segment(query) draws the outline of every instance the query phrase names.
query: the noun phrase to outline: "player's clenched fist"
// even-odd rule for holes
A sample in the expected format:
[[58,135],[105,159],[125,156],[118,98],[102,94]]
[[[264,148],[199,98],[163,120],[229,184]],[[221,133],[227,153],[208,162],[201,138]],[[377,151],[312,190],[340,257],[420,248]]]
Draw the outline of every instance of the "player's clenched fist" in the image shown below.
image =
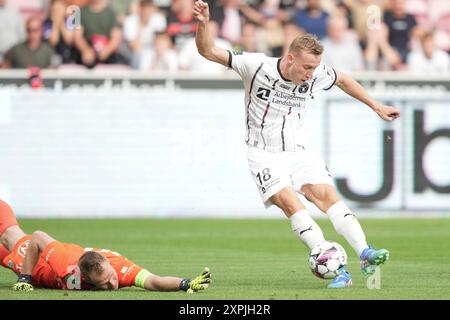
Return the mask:
[[208,3],[205,2],[201,0],[199,0],[194,3],[193,14],[196,19],[200,22],[205,22],[209,20],[209,8]]

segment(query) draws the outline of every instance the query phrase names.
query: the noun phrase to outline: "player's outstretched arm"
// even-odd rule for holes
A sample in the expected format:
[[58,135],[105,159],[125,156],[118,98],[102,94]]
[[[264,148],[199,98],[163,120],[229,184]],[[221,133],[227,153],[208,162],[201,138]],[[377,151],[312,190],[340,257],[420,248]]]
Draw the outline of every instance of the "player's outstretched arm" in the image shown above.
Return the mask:
[[146,277],[144,284],[144,288],[150,291],[177,291],[182,290],[191,293],[207,289],[209,284],[211,281],[211,274],[208,268],[204,268],[203,272],[198,276],[193,279],[186,278],[184,279],[176,277],[163,277],[151,274]]
[[207,25],[209,20],[209,7],[207,3],[201,0],[195,2],[193,10],[193,14],[197,21],[198,21],[198,25],[196,33],[196,45],[199,53],[204,57],[209,60],[223,65],[228,67],[229,54],[228,51],[215,45],[212,36],[208,31]]
[[366,104],[384,120],[391,121],[401,116],[399,110],[392,106],[384,105],[373,99],[361,85],[356,81],[347,75],[341,72],[337,72],[336,85],[342,90],[351,96]]
[[32,291],[33,287],[31,284],[32,278],[32,274],[33,270],[37,263],[40,255],[47,245],[55,240],[46,233],[41,231],[35,231],[32,235],[25,256],[23,266],[21,273],[18,278],[18,282],[13,285],[13,290],[18,291]]

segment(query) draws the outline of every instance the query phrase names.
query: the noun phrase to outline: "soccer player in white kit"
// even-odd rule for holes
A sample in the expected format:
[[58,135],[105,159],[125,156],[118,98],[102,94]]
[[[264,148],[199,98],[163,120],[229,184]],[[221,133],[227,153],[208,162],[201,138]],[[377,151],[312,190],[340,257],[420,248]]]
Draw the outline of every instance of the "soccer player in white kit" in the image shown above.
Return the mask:
[[[311,217],[296,193],[301,193],[329,217],[336,231],[346,239],[359,256],[363,274],[369,275],[375,272],[376,266],[385,262],[389,257],[389,252],[384,249],[375,249],[367,244],[364,232],[354,214],[339,197],[323,160],[309,149],[302,133],[304,111],[310,99],[321,90],[328,90],[335,84],[346,93],[366,104],[384,120],[389,121],[399,118],[400,114],[396,108],[384,105],[371,98],[363,87],[350,77],[327,66],[321,62],[322,46],[314,36],[308,34],[294,39],[287,54],[280,58],[269,57],[260,53],[236,53],[217,47],[207,29],[207,22],[209,18],[209,8],[207,3],[197,0],[194,6],[193,13],[198,22],[196,42],[199,53],[207,59],[233,69],[237,72],[243,81],[245,89],[246,127],[246,143],[248,147],[248,160],[250,170],[266,207],[274,204],[280,208],[291,221],[292,228],[301,241],[310,249],[325,240],[321,229]],[[343,288],[352,285],[350,274],[344,270],[342,274],[334,278],[328,288]]]

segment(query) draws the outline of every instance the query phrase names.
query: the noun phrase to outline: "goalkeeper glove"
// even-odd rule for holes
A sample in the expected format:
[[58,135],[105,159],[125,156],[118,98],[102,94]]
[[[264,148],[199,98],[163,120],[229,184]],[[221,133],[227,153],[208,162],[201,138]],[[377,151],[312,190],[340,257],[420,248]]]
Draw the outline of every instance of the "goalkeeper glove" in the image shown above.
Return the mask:
[[200,290],[204,290],[208,288],[209,284],[211,281],[211,274],[208,267],[205,267],[201,274],[193,279],[192,280],[188,278],[183,279],[180,284],[180,289],[187,292],[187,293],[191,294]]
[[17,283],[13,285],[12,289],[15,291],[27,291],[27,292],[35,290],[31,284],[31,275],[20,274]]

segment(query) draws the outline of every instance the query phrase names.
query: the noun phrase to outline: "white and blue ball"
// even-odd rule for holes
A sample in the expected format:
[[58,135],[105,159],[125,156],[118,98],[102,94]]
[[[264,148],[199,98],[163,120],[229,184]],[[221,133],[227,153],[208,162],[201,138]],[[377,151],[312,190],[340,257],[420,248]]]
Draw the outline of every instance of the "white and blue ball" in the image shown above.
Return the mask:
[[322,279],[332,279],[341,274],[343,270],[347,263],[347,255],[344,249],[341,245],[336,242],[330,241],[325,241],[313,247],[309,255],[308,262],[309,266],[313,274]]

